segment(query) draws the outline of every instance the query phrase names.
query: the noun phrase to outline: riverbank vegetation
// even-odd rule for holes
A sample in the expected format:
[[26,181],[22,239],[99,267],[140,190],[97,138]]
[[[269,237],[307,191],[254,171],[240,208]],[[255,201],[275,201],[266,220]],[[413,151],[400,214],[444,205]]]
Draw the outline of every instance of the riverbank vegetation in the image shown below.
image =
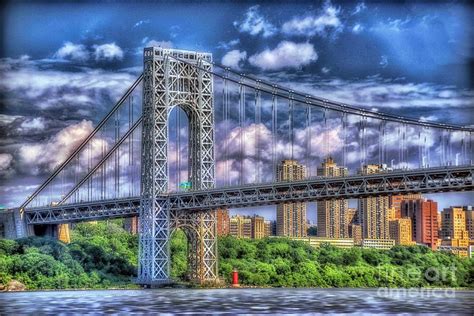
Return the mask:
[[225,276],[227,281],[230,282],[231,271],[235,268],[239,271],[240,282],[245,285],[265,286],[300,287],[463,287],[474,288],[474,259],[459,258],[445,252],[434,252],[423,246],[397,246],[389,250],[364,249],[356,247],[348,249],[335,248],[329,245],[314,248],[302,242],[281,238],[269,238],[257,240],[247,240],[225,237],[219,240],[220,275]]
[[[299,241],[294,241],[284,238],[269,238],[257,240],[239,239],[228,236],[219,239],[219,274],[229,284],[233,268],[238,269],[240,284],[251,286],[296,287],[465,287],[474,288],[474,259],[461,259],[447,253],[432,251],[426,247],[419,246],[405,247],[395,247],[390,250],[363,249],[359,248],[341,249],[326,245],[316,248]],[[132,281],[136,276],[138,249],[138,237],[123,230],[121,219],[93,224],[87,223],[77,224],[72,231],[72,241],[67,245],[56,240],[48,238],[32,237],[14,241],[8,240],[0,240],[0,285],[16,280],[26,285],[26,289],[107,288],[119,288],[136,287]],[[186,280],[187,270],[187,242],[185,234],[178,230],[173,234],[171,242],[171,276],[176,280]]]
[[0,239],[0,284],[6,285],[10,280],[16,280],[24,284],[28,290],[37,289],[113,288],[123,288],[136,287],[131,280],[136,274],[138,240],[136,236],[130,235],[121,228],[121,220],[91,224],[85,223],[77,224],[72,232],[72,242],[67,245],[54,239],[37,237],[31,237],[13,241],[11,240]]

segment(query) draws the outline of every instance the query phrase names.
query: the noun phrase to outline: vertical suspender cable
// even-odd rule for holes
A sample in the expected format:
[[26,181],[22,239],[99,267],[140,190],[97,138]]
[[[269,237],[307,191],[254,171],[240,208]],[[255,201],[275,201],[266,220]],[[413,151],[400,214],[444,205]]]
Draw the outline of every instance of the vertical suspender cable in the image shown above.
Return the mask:
[[346,112],[342,112],[342,117],[343,135],[343,167],[347,167],[347,157],[346,153],[347,147],[346,149],[347,135],[347,114]]
[[240,130],[240,171],[240,183],[238,184],[243,184],[243,178],[244,156],[244,142],[243,144],[244,138],[244,129],[243,131],[245,112],[245,86],[241,85],[239,86],[240,94],[239,106],[240,106],[239,112],[240,116],[239,120]]
[[[135,195],[135,168],[134,147],[134,136],[135,132],[133,132],[130,136],[131,144],[130,148],[131,164],[132,162],[131,169],[131,196]],[[131,107],[130,120],[131,124],[134,122],[133,117],[133,106],[134,108],[133,100],[133,96],[131,96]]]
[[255,129],[256,161],[256,182],[259,183],[261,182],[260,173],[260,135],[261,113],[261,93],[259,83],[257,80],[257,87],[255,91]]
[[229,178],[228,176],[229,172],[228,167],[229,169],[228,160],[228,139],[229,135],[228,126],[229,122],[228,121],[228,105],[227,101],[228,95],[228,84],[227,80],[228,74],[228,70],[226,67],[224,71],[223,86],[223,115],[225,135],[224,136],[224,185],[229,185]]
[[294,104],[293,97],[290,90],[289,97],[289,105],[288,109],[289,113],[288,112],[289,128],[289,136],[290,150],[291,158],[293,161],[294,157],[294,147],[293,118],[293,114]]
[[278,102],[276,93],[275,88],[276,90],[275,85],[272,90],[272,179],[276,181],[277,180],[276,175],[276,149],[277,143],[276,145],[277,131],[277,102]]
[[311,148],[311,133],[310,128],[311,130],[311,124],[309,120],[311,108],[311,105],[308,104],[308,101],[305,102],[306,106],[306,167],[308,170],[308,177],[311,177],[311,162],[309,156],[310,158]]

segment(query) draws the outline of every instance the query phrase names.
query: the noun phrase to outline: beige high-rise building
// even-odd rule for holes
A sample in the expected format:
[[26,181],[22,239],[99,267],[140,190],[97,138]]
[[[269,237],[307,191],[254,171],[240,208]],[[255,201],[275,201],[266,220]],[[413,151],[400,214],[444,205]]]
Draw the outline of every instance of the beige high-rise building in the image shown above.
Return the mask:
[[[346,221],[346,212],[348,208],[348,200],[332,199],[334,200],[318,201],[317,204],[317,219],[318,237],[337,238],[349,238],[349,227]],[[332,177],[348,176],[348,169],[337,165],[331,157],[325,159],[321,165],[317,170],[317,176]]]
[[265,237],[265,223],[264,217],[256,215],[254,215],[251,219],[251,237],[254,239],[260,239]]
[[230,218],[230,223],[229,227],[230,235],[235,237],[242,238],[251,238],[252,236],[252,225],[251,218],[239,215],[235,215]]
[[410,218],[397,218],[389,221],[389,231],[390,239],[395,240],[395,245],[410,245],[414,244],[412,237],[412,222]]
[[442,239],[440,249],[450,251],[458,256],[464,257],[468,257],[469,239],[469,234],[466,228],[466,213],[462,207],[452,207],[444,209],[441,215],[442,221]]
[[353,224],[351,228],[352,232],[352,236],[355,245],[361,245],[362,241],[362,229],[361,225],[357,224]]
[[[306,203],[298,202],[294,203],[286,203],[277,205],[277,228],[276,230],[277,236],[298,237],[303,237],[307,236]],[[283,160],[281,164],[278,165],[277,170],[277,181],[294,181],[306,179],[306,167],[293,160]]]
[[345,210],[344,222],[345,230],[347,230],[347,231],[349,238],[353,238],[352,227],[353,224],[357,224],[358,223],[357,216],[357,209],[355,208],[347,208],[346,212]]
[[58,236],[58,240],[59,240],[65,243],[69,243],[71,242],[70,235],[70,227],[68,223],[63,223],[65,224],[58,224],[57,226]]
[[264,237],[274,236],[273,235],[273,225],[272,221],[266,220],[264,222]]
[[[359,199],[358,212],[358,219],[362,229],[362,234],[364,239],[389,239],[389,209],[390,205],[388,196],[379,196],[375,197],[370,197]],[[358,172],[364,175],[378,173],[388,170],[385,164],[379,165],[372,165],[370,164],[365,166]]]
[[451,207],[444,209],[441,216],[442,218],[442,239],[447,240],[462,240],[469,239],[468,233],[466,229],[466,213],[462,207]]
[[466,229],[468,232],[468,233],[470,240],[474,240],[474,208],[471,206],[463,206],[464,212],[465,210],[466,225]]

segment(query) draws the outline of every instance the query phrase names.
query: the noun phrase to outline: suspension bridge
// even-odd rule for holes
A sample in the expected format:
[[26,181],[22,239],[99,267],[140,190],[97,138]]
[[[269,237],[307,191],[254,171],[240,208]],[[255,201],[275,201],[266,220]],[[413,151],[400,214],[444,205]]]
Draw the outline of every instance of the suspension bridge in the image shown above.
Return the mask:
[[[175,229],[182,228],[188,237],[190,277],[200,283],[217,279],[216,209],[223,208],[268,205],[290,202],[308,202],[326,199],[353,199],[374,196],[473,190],[472,143],[473,128],[420,120],[374,111],[324,99],[234,71],[213,62],[211,54],[154,47],[144,48],[144,71],[123,96],[74,151],[20,207],[3,213],[1,217],[11,237],[18,238],[34,234],[36,226],[121,217],[139,216],[139,258],[138,281],[143,286],[170,282],[170,236]],[[306,164],[309,177],[300,181],[277,181],[276,166],[282,159],[294,159]],[[352,170],[349,176],[329,178],[319,177],[316,173],[316,165],[329,155]],[[379,174],[361,174],[356,171],[369,163],[384,166]]]

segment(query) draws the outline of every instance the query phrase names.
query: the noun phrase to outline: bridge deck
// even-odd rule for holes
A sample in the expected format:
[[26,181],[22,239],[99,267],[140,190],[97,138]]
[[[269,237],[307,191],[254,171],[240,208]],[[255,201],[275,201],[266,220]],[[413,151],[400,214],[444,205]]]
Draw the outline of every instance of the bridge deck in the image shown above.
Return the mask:
[[[352,199],[376,196],[417,193],[430,193],[456,191],[470,191],[474,189],[473,180],[474,166],[460,166],[456,167],[432,168],[381,173],[376,174],[329,178],[316,178],[292,182],[282,182],[246,185],[242,186],[217,188],[204,191],[192,191],[166,194],[162,195],[163,200],[168,202],[170,210],[201,210],[227,207],[231,208],[264,205],[271,205],[289,202],[306,202],[329,199]],[[87,202],[55,206],[25,209],[28,224],[41,224],[92,220],[119,217],[127,217],[137,215],[140,204],[140,197],[131,197],[121,199]]]

